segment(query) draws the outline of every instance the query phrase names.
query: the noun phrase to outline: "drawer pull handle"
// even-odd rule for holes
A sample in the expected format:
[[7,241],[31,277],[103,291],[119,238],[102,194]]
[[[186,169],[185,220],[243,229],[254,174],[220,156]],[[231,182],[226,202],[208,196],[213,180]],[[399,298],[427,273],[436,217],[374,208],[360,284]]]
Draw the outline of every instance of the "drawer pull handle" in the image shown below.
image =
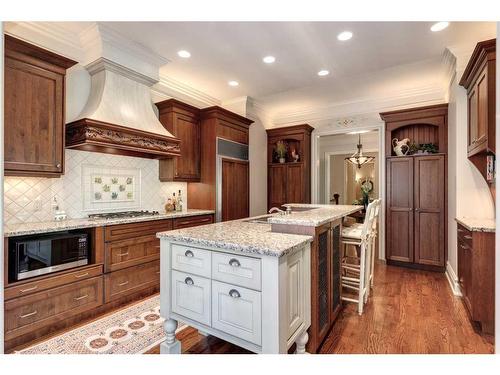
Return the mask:
[[465,246],[463,245],[462,245],[460,245],[461,248],[465,250],[469,249]]
[[460,233],[464,232],[465,231],[459,228],[456,230]]
[[73,298],[75,299],[73,300],[78,301],[84,299],[88,297],[88,295],[84,295],[82,296]]
[[35,290],[39,287],[36,285],[30,288],[24,289],[22,289],[20,291],[20,293],[24,293]]
[[229,260],[229,265],[234,266],[232,267],[237,267],[241,266],[240,262],[237,259],[233,258]]
[[130,282],[128,281],[124,281],[126,282],[119,283],[118,286],[123,286],[128,284]]
[[184,284],[190,285],[194,285],[194,282],[192,278],[188,277],[186,277],[184,282],[186,283]]
[[127,253],[122,253],[118,254],[118,256],[123,257],[129,255],[129,252],[125,252]]
[[190,250],[188,250],[185,252],[185,256],[187,257],[191,257],[190,258],[194,257],[194,253]]
[[464,238],[468,240],[472,240],[472,236],[469,235],[465,235]]
[[89,275],[89,274],[87,271],[86,273],[78,275],[75,275],[75,278],[81,278]]
[[20,317],[18,318],[26,318],[37,314],[37,311],[36,310],[34,311],[33,312],[18,316]]
[[232,289],[229,291],[229,295],[233,298],[240,298],[241,296],[241,295],[236,289]]

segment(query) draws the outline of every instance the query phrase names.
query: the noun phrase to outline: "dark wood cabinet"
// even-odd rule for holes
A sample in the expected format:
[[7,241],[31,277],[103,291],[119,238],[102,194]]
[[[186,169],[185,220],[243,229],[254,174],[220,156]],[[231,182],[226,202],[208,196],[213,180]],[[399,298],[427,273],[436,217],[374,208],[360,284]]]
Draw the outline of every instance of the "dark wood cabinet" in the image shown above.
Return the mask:
[[478,43],[471,57],[460,81],[460,85],[464,87],[467,91],[468,125],[468,158],[478,169],[485,179],[490,185],[490,189],[494,197],[494,180],[487,178],[487,159],[489,155],[494,156],[495,150],[496,92],[496,38]]
[[464,303],[472,320],[481,323],[481,328],[483,332],[490,334],[494,334],[495,297],[495,272],[494,268],[495,260],[495,233],[491,232],[471,231],[458,223],[457,227],[458,265],[458,271],[459,283]]
[[[268,140],[268,210],[272,207],[279,207],[286,203],[310,203],[311,199],[311,180],[310,176],[311,172],[310,160],[311,146],[311,133],[313,129],[310,125],[301,125],[271,129],[267,130]],[[288,146],[288,153],[285,163],[281,163],[276,159],[275,150],[275,146],[278,141],[284,141]],[[299,156],[299,160],[294,163],[291,153],[293,149]]]
[[[447,139],[447,104],[381,113],[381,117],[386,123],[386,233],[386,258],[388,263],[422,268],[444,272],[447,252],[447,222],[446,218],[447,208],[447,188],[446,165]],[[395,156],[391,142],[393,138],[409,138],[410,142],[418,144],[434,143],[439,153],[435,154],[417,154],[409,156]]]
[[[222,157],[222,162],[219,166],[221,179],[217,187],[217,150],[218,139],[221,139],[241,144],[248,145],[249,137],[249,127],[253,121],[218,106],[200,109],[201,135],[201,176],[200,183],[188,182],[188,193],[189,197],[188,204],[189,208],[218,210],[219,220],[230,220],[249,216],[249,163],[245,160],[230,159]],[[217,208],[217,188],[222,190],[220,196],[222,208]]]
[[159,161],[159,177],[160,181],[179,181],[196,182],[200,181],[201,172],[200,167],[200,130],[199,109],[186,104],[174,99],[170,99],[155,104],[159,110],[159,120],[169,132],[180,140],[181,156],[167,159],[163,159]]
[[9,36],[5,34],[4,109],[4,147],[5,175],[24,176],[59,177],[64,172],[64,136],[65,94],[65,70],[77,63],[76,62]]

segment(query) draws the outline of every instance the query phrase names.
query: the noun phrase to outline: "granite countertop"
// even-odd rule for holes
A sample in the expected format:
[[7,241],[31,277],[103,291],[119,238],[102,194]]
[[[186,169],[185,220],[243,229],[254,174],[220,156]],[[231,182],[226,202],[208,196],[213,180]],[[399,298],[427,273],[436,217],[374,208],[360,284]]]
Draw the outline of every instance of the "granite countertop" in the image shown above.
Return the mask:
[[[361,210],[364,206],[346,205],[324,205],[302,204],[286,204],[285,206],[292,208],[292,214],[288,215],[274,215],[268,219],[268,222],[272,224],[282,224],[306,226],[312,226],[316,227],[334,220],[344,217]],[[300,211],[294,211],[293,207],[300,208],[310,208],[310,210]]]
[[247,222],[256,218],[236,220],[207,225],[199,227],[175,230],[157,233],[157,237],[188,243],[195,245],[208,246],[225,250],[230,250],[253,254],[280,257],[292,252],[313,240],[312,236],[276,233],[271,232],[271,225],[265,223]]
[[88,228],[111,225],[131,223],[182,217],[194,216],[206,214],[214,214],[214,210],[209,210],[187,209],[189,210],[178,212],[163,213],[156,215],[126,218],[106,219],[90,219],[86,218],[76,219],[70,219],[62,221],[52,221],[25,223],[20,224],[4,225],[4,236],[9,237],[25,235],[45,233],[69,230],[75,229]]
[[496,225],[495,219],[470,218],[461,217],[455,219],[458,223],[464,226],[469,230],[472,231],[491,232],[495,232]]

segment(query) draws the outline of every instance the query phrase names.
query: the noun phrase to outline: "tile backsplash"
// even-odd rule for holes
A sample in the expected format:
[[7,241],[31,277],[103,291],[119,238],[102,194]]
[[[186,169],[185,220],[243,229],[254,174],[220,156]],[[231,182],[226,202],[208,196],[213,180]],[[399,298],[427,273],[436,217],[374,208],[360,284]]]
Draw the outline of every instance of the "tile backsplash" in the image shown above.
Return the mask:
[[124,209],[117,208],[114,202],[104,203],[97,209],[90,209],[84,205],[84,180],[85,168],[89,166],[98,167],[101,173],[113,174],[119,169],[140,169],[140,194],[139,207],[133,209],[156,210],[162,212],[167,197],[171,197],[173,192],[182,191],[184,207],[187,207],[187,184],[180,182],[160,182],[158,178],[158,160],[113,155],[66,149],[65,154],[65,174],[60,178],[14,177],[5,177],[4,186],[4,223],[10,225],[18,223],[44,221],[52,220],[54,213],[52,203],[56,196],[60,208],[65,210],[69,218],[85,218],[89,213],[119,211]]

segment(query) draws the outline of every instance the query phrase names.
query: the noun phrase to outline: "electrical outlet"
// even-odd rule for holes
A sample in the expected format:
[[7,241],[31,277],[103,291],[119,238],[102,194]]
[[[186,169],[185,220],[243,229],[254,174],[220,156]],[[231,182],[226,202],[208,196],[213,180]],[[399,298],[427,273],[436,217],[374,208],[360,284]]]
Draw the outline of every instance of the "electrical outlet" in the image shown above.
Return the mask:
[[42,202],[40,197],[39,197],[35,199],[33,203],[34,211],[41,211],[42,209]]

